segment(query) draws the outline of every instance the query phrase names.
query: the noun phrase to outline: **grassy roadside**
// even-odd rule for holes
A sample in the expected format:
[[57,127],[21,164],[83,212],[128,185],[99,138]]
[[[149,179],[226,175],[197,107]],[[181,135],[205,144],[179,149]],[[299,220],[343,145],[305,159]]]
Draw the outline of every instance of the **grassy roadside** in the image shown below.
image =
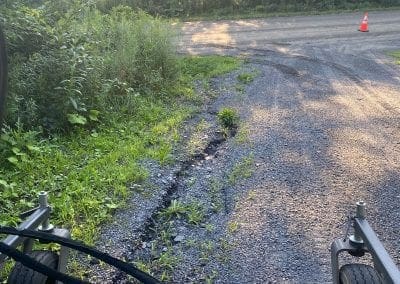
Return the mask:
[[270,12],[248,11],[240,11],[240,13],[227,13],[223,11],[215,11],[214,13],[195,16],[190,16],[186,17],[176,18],[175,21],[185,22],[186,21],[205,21],[228,20],[235,20],[252,19],[265,18],[278,17],[301,16],[324,15],[328,15],[340,13],[349,13],[371,11],[385,11],[400,10],[400,6],[396,6],[388,8],[384,8],[376,7],[371,6],[371,7],[360,8],[354,9],[335,9],[323,11],[316,10],[304,11],[292,11]]
[[52,139],[38,140],[35,134],[14,130],[14,137],[20,137],[18,143],[32,150],[20,153],[25,156],[19,160],[13,168],[0,170],[1,205],[0,218],[2,225],[15,225],[19,222],[18,213],[36,205],[36,194],[43,190],[48,191],[53,209],[52,221],[55,225],[71,228],[73,237],[90,244],[95,240],[99,225],[108,220],[115,209],[123,206],[129,191],[129,184],[139,183],[146,179],[147,173],[139,164],[140,159],[152,158],[162,163],[169,163],[173,144],[179,141],[179,128],[183,123],[196,109],[192,102],[202,100],[195,94],[193,80],[206,80],[233,70],[240,65],[240,60],[227,57],[211,56],[213,57],[187,57],[180,60],[180,67],[183,71],[180,83],[176,88],[181,95],[147,98],[137,98],[137,104],[141,106],[132,117],[114,115],[108,118],[110,121],[95,130],[78,129],[68,136],[56,136]]

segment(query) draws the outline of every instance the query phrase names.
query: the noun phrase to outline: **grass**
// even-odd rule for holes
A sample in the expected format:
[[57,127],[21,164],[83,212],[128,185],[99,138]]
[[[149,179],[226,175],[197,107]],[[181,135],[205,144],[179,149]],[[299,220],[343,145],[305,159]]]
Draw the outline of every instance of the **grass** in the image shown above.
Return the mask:
[[[234,58],[213,56],[214,57],[193,57],[181,59],[182,74],[181,85],[175,88],[185,96],[173,96],[146,98],[139,98],[139,107],[133,116],[109,116],[107,121],[92,131],[84,128],[78,129],[68,136],[56,136],[50,139],[29,138],[29,146],[36,150],[14,163],[0,168],[0,216],[1,224],[15,226],[20,220],[17,214],[37,205],[36,193],[44,190],[49,192],[49,200],[53,208],[51,220],[55,225],[71,228],[73,237],[92,245],[98,233],[99,225],[108,220],[115,209],[123,207],[129,194],[128,188],[131,183],[139,184],[146,180],[148,174],[139,161],[143,159],[153,159],[162,163],[170,163],[173,145],[180,140],[179,128],[188,117],[192,115],[194,108],[188,104],[193,93],[193,80],[204,80],[236,69],[240,64],[240,60]],[[192,222],[197,223],[201,218],[193,213]]]
[[185,57],[181,62],[181,67],[184,73],[192,78],[199,79],[208,79],[225,74],[234,70],[238,69],[243,62],[243,60],[227,56],[221,56],[211,55],[213,56],[199,57],[201,56]]
[[393,51],[395,52],[391,52],[388,54],[396,59],[396,64],[399,64],[400,66],[400,51]]
[[233,166],[232,170],[228,176],[228,181],[231,185],[235,185],[238,181],[244,179],[249,178],[252,176],[254,169],[253,170],[254,164],[254,158],[252,154],[249,155],[243,158]]
[[179,218],[185,214],[186,214],[187,210],[187,207],[182,203],[178,200],[172,200],[170,205],[159,213],[160,217],[167,219],[165,220],[170,220],[173,218]]
[[212,178],[209,183],[209,193],[211,201],[211,206],[213,211],[217,213],[218,212],[220,212],[223,208],[224,204],[223,203],[222,197],[223,185],[223,181],[218,179]]
[[52,220],[55,224],[69,227],[72,231],[74,237],[91,244],[97,233],[99,224],[107,219],[114,209],[122,206],[129,193],[127,189],[128,183],[139,183],[146,179],[148,173],[137,163],[140,159],[151,158],[163,163],[169,162],[172,144],[178,140],[177,127],[191,114],[189,109],[176,106],[167,107],[161,102],[143,103],[142,110],[129,121],[114,121],[111,129],[107,127],[97,130],[95,135],[89,135],[84,131],[80,131],[69,137],[59,137],[36,144],[40,151],[25,161],[21,161],[11,170],[2,172],[2,178],[8,183],[13,185],[13,195],[1,201],[3,208],[13,208],[13,211],[1,210],[0,217],[4,225],[15,225],[18,220],[16,214],[34,205],[36,201],[34,197],[39,191],[44,190],[48,191],[50,195],[50,201],[53,208]]
[[200,225],[203,220],[205,215],[203,207],[201,203],[194,201],[188,204],[184,204],[178,200],[172,200],[171,205],[166,208],[162,210],[159,214],[160,217],[168,221],[174,218],[178,218],[185,217],[188,223],[195,225]]
[[236,232],[236,230],[237,232],[239,228],[239,224],[236,222],[232,221],[228,223],[228,227],[227,228],[229,233],[232,234]]
[[256,74],[248,73],[242,73],[237,76],[238,81],[242,83],[243,84],[248,84],[254,81],[255,75]]
[[250,129],[249,128],[245,123],[241,123],[238,129],[238,131],[235,137],[235,142],[239,145],[250,143],[250,139],[249,137],[250,133]]

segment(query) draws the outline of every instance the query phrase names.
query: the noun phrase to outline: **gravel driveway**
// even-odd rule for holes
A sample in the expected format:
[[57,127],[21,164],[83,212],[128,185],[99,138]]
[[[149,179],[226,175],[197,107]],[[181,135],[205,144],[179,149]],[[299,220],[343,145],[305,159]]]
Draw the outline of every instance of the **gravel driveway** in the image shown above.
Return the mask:
[[[343,235],[346,217],[360,198],[367,202],[368,219],[397,264],[400,265],[400,69],[386,53],[400,48],[400,11],[369,12],[369,34],[356,31],[363,13],[301,17],[287,17],[253,20],[183,23],[180,52],[192,54],[215,54],[241,56],[247,60],[242,69],[224,77],[212,80],[211,88],[219,96],[195,119],[188,124],[189,140],[205,147],[203,153],[157,175],[157,166],[149,166],[153,171],[148,183],[168,185],[164,192],[169,198],[145,206],[153,209],[145,216],[143,206],[139,207],[142,219],[151,218],[145,233],[136,227],[134,209],[116,214],[117,229],[112,224],[103,235],[108,245],[101,247],[107,251],[122,250],[117,255],[129,260],[156,263],[159,268],[172,270],[164,280],[176,283],[330,283],[331,279],[329,246],[334,239]],[[167,206],[175,199],[182,204],[198,204],[204,216],[198,224],[178,216],[167,220],[154,213],[162,202]],[[215,137],[217,128],[215,114],[222,107],[232,107],[239,111],[241,122],[237,135],[222,141]],[[255,79],[247,84],[238,82],[237,76],[241,74],[246,74]],[[127,281],[120,275],[116,275],[109,283]],[[154,201],[161,195],[155,190]],[[153,256],[158,252],[169,257]],[[131,203],[140,204],[136,196]]]
[[[241,186],[242,193],[229,217],[239,225],[232,238],[235,243],[230,260],[222,269],[223,273],[218,278],[220,283],[259,283],[288,281],[299,283],[318,283],[331,281],[328,247],[334,238],[343,234],[342,223],[356,201],[362,199],[367,202],[370,221],[398,265],[400,261],[400,123],[400,67],[392,64],[392,59],[387,57],[386,52],[400,47],[400,11],[369,13],[369,34],[356,31],[363,13],[323,16],[279,18],[256,20],[184,23],[181,50],[193,54],[215,54],[246,55],[249,62],[248,67],[257,70],[258,76],[245,90],[246,95],[239,101],[228,99],[234,107],[238,108],[249,132],[249,147],[257,167],[252,177]],[[230,154],[240,156],[242,149],[233,145]]]

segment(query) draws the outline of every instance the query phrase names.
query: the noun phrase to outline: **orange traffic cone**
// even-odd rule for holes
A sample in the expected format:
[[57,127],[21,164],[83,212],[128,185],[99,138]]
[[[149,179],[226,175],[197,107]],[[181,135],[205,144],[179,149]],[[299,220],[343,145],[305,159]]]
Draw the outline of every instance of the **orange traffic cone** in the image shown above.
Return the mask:
[[368,29],[368,12],[366,12],[358,30],[361,32],[366,32],[370,31]]

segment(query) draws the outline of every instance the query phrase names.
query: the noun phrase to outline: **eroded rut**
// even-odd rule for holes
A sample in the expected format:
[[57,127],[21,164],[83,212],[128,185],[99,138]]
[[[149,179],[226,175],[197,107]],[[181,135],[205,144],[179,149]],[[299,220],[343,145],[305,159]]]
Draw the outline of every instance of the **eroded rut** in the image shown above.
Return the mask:
[[[368,205],[368,218],[396,263],[400,264],[399,218],[400,186],[400,69],[386,53],[400,47],[400,12],[370,12],[370,18],[375,20],[368,35],[356,32],[357,14],[284,18],[262,20],[185,23],[180,53],[215,54],[242,56],[246,62],[241,69],[212,81],[213,91],[219,95],[193,120],[185,126],[191,129],[185,140],[198,148],[191,150],[189,157],[164,168],[149,161],[144,162],[152,174],[146,184],[133,186],[132,207],[116,215],[114,223],[104,229],[99,247],[150,271],[168,283],[330,283],[331,277],[329,246],[334,239],[343,235],[345,221],[355,202],[362,198]],[[215,115],[221,107],[235,108],[240,114],[241,123],[235,136],[226,138],[218,133]],[[91,280],[103,283],[131,283],[124,275],[92,265]],[[246,74],[255,79],[247,84],[240,83],[237,78],[239,74]],[[328,35],[334,22],[340,24]]]

